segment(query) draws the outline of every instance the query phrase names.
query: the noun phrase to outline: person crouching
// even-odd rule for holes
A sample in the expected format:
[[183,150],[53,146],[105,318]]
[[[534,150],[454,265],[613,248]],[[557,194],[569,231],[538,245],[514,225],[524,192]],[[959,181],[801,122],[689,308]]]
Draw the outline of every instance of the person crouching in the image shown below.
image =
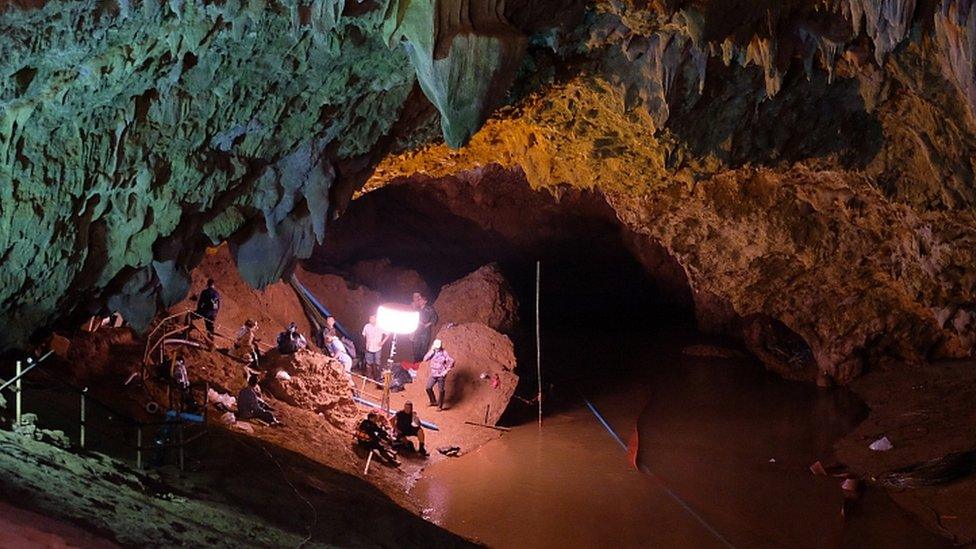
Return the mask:
[[386,430],[379,425],[379,416],[374,412],[369,412],[366,418],[361,421],[358,426],[355,435],[356,441],[359,446],[367,450],[388,465],[398,466],[400,463],[396,458],[396,454],[390,447],[392,440]]

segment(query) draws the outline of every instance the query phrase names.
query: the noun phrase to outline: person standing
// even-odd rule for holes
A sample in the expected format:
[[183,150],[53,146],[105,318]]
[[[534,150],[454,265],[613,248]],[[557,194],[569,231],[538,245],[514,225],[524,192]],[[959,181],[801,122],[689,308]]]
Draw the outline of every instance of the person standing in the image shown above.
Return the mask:
[[421,292],[414,292],[412,298],[412,305],[420,314],[419,324],[417,329],[413,334],[412,338],[413,342],[413,361],[416,367],[418,363],[422,362],[428,350],[430,344],[433,328],[438,323],[438,316],[434,308],[429,304],[427,296]]
[[183,353],[178,353],[173,361],[171,375],[172,380],[181,391],[186,391],[190,385],[187,368],[185,363],[185,359]]
[[215,321],[220,308],[221,300],[219,293],[216,288],[214,279],[210,278],[207,282],[207,287],[200,293],[197,303],[196,313],[204,319],[207,333],[210,338],[213,339]]
[[[429,406],[438,406],[438,410],[443,410],[445,395],[446,381],[446,377],[449,371],[454,367],[455,361],[444,348],[440,340],[435,340],[431,349],[424,357],[424,361],[429,361],[430,374],[426,386],[426,391],[429,398]],[[439,386],[440,392],[440,396],[439,401],[436,397],[433,389],[435,385]]]
[[388,333],[381,329],[377,324],[377,318],[375,314],[369,317],[368,322],[363,328],[362,335],[365,341],[365,349],[364,361],[366,365],[366,376],[378,382],[382,379],[381,378],[380,370],[381,366],[381,353],[384,346],[390,337]]

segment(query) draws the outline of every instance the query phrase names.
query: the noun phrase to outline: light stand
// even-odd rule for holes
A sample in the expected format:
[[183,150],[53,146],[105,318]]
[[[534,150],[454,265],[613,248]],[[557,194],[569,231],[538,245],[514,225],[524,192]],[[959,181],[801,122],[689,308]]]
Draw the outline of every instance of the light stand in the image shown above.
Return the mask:
[[397,336],[403,334],[410,334],[416,331],[419,324],[420,316],[419,311],[407,306],[396,304],[385,304],[378,307],[376,315],[377,319],[377,324],[383,331],[392,334],[391,352],[386,364],[386,368],[383,372],[383,394],[382,405],[385,410],[389,410],[389,397],[393,366],[397,348]]

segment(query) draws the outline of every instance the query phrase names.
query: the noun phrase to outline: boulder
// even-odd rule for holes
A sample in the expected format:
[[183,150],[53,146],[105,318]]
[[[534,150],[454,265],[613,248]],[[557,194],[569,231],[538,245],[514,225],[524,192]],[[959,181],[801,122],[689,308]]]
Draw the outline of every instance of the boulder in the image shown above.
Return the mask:
[[498,421],[514,394],[519,379],[515,373],[516,363],[513,344],[508,337],[483,324],[474,323],[443,327],[437,334],[437,338],[441,339],[445,348],[455,360],[455,366],[448,378],[446,405],[456,415],[470,418],[475,421],[484,421],[487,414],[487,423],[493,425]]
[[518,321],[518,305],[509,285],[496,264],[489,264],[442,288],[434,306],[438,314],[441,325],[460,324],[471,322],[480,323],[500,332],[510,334],[514,331]]
[[[280,355],[274,352],[266,358],[263,367],[268,373],[263,385],[275,398],[290,405],[319,413],[332,424],[343,427],[357,416],[356,406],[352,398],[352,386],[349,378],[340,363],[324,355],[309,351],[303,351],[292,355]],[[288,376],[276,375],[282,371],[286,372]]]

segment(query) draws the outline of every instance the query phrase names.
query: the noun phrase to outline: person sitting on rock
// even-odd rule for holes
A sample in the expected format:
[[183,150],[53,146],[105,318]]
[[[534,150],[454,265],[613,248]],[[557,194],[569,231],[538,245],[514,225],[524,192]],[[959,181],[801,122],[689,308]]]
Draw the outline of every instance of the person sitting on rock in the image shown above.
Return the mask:
[[[429,398],[429,406],[438,406],[438,410],[443,410],[445,397],[446,381],[446,377],[449,371],[454,367],[455,361],[444,348],[440,339],[434,341],[431,349],[424,357],[424,361],[429,361],[430,372],[426,387],[426,391]],[[435,398],[433,387],[438,384],[440,391],[440,399]]]
[[327,338],[329,335],[336,336],[338,335],[338,330],[336,326],[336,321],[334,317],[330,315],[325,318],[325,324],[318,333],[318,336],[315,343],[321,348],[328,353],[328,345]]
[[252,319],[247,319],[244,324],[237,333],[233,350],[234,356],[245,360],[249,363],[254,362],[257,358],[258,353],[256,333],[257,326],[257,322]]
[[390,465],[400,465],[395,453],[390,447],[392,440],[386,430],[380,425],[379,416],[376,412],[369,412],[366,418],[359,423],[355,435],[356,440],[358,445],[374,453],[375,456]]
[[303,349],[307,349],[307,342],[304,336],[298,332],[296,323],[292,322],[288,326],[285,331],[281,332],[277,338],[277,349],[280,354],[293,354]]
[[425,457],[429,455],[425,448],[425,433],[421,426],[421,422],[417,414],[413,409],[413,405],[411,401],[406,401],[402,410],[397,412],[394,418],[394,428],[395,438],[398,442],[408,444],[412,450],[412,443],[406,440],[407,437],[416,437],[418,441],[419,445],[418,453]]
[[345,346],[341,340],[337,335],[326,335],[326,341],[330,356],[342,363],[347,374],[352,372],[353,359],[347,351]]
[[248,380],[247,384],[239,393],[237,399],[238,412],[237,413],[237,418],[242,420],[251,419],[257,419],[273,426],[282,424],[273,414],[273,410],[262,397],[260,389],[258,385],[258,375],[251,375]]

